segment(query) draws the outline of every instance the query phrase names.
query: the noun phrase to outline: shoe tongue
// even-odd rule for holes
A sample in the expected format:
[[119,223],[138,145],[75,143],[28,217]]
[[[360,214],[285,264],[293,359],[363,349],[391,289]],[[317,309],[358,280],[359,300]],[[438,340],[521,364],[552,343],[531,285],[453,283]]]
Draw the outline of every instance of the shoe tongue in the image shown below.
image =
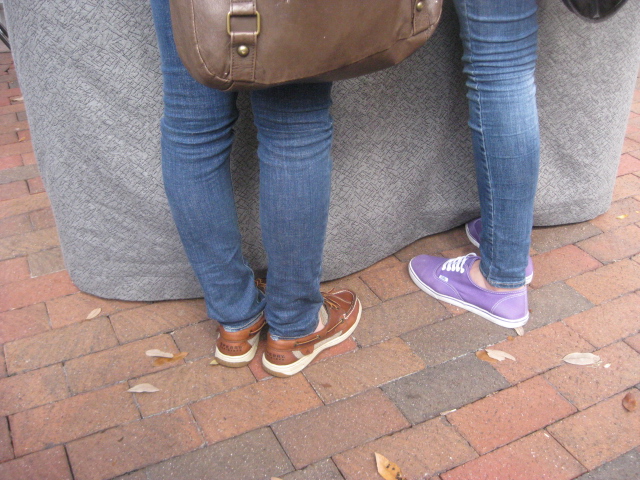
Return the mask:
[[322,305],[319,311],[318,316],[319,320],[323,326],[327,324],[328,320],[328,313],[326,309],[325,305]]

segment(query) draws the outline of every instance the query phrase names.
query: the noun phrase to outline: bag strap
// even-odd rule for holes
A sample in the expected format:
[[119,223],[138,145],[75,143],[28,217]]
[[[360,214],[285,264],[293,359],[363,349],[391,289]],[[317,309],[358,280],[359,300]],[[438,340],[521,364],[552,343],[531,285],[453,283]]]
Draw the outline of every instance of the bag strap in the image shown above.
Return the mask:
[[[230,37],[231,78],[238,81],[255,82],[256,51],[257,39],[260,32],[260,16],[256,7],[256,0],[230,0],[230,10],[227,17],[227,31]],[[247,28],[248,24],[252,26]]]

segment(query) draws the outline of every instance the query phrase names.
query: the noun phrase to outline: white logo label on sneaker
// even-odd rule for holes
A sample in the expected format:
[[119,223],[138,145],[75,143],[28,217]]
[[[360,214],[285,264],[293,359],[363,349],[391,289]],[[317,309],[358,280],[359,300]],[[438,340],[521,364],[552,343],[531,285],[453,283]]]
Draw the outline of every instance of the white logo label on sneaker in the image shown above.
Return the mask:
[[448,282],[448,277],[441,275],[439,275],[439,279],[445,282]]

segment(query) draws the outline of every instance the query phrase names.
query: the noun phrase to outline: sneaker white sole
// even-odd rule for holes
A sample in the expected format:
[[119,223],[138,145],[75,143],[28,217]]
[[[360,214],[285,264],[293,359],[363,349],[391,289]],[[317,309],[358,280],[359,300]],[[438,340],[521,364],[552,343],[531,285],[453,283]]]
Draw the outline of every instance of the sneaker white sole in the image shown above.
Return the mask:
[[229,367],[236,368],[246,366],[254,357],[258,347],[260,334],[259,333],[247,341],[252,345],[250,350],[243,355],[231,356],[221,353],[216,346],[214,357],[218,362],[220,364]]
[[272,363],[267,360],[264,354],[262,360],[264,370],[273,376],[282,377],[289,377],[299,372],[312,362],[318,354],[327,349],[340,343],[348,338],[356,328],[360,320],[362,311],[360,300],[356,299],[357,312],[358,311],[356,320],[352,326],[345,332],[341,335],[317,348],[311,353],[288,365],[277,365]]
[[[479,249],[480,247],[479,243],[475,239],[471,234],[468,227],[468,224],[465,224],[465,231],[469,241],[477,248]],[[525,284],[528,285],[532,282],[533,277],[533,273],[525,277]]]
[[523,326],[528,322],[529,316],[528,311],[525,316],[519,319],[511,320],[491,314],[491,313],[474,305],[452,297],[438,293],[422,282],[412,268],[411,264],[409,264],[409,274],[414,283],[423,291],[434,298],[459,307],[476,314],[500,326],[508,328],[514,328]]

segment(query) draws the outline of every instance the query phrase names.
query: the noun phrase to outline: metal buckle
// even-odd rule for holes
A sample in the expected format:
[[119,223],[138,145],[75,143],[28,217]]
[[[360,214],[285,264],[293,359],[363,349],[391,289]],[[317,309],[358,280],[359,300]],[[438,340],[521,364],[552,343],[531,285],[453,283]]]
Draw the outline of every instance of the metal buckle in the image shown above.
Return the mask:
[[241,32],[244,33],[254,33],[257,37],[260,33],[261,29],[261,17],[258,11],[256,11],[255,14],[247,15],[240,15],[236,14],[234,15],[230,11],[227,16],[227,33],[231,36],[232,33],[231,28],[231,16],[242,17],[250,17],[255,16],[257,20],[256,31],[254,32]]

